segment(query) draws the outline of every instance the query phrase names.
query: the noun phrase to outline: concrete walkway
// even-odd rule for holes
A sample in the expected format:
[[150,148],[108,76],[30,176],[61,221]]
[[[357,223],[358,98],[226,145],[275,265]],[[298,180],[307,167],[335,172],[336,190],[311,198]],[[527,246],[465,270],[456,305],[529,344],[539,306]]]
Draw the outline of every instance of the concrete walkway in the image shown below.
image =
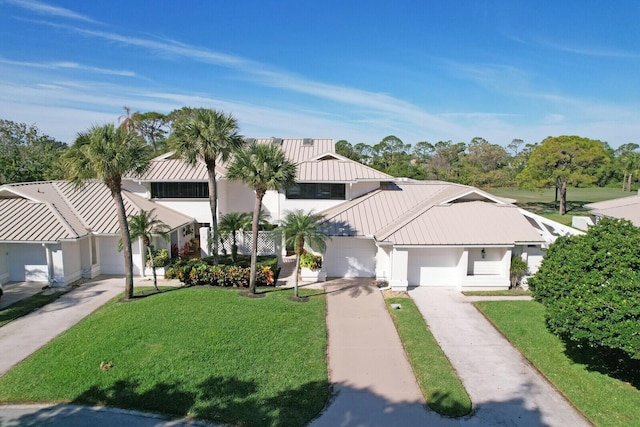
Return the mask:
[[456,421],[444,418],[426,408],[424,400],[380,292],[372,283],[372,279],[338,279],[326,283],[325,288],[327,295],[328,356],[329,364],[329,378],[336,395],[328,407],[310,426],[316,427],[323,426],[359,426],[460,425]]
[[456,288],[417,288],[409,291],[436,339],[460,376],[474,404],[475,414],[460,425],[496,426],[511,425],[516,426],[586,426],[591,425],[552,387],[538,373]]

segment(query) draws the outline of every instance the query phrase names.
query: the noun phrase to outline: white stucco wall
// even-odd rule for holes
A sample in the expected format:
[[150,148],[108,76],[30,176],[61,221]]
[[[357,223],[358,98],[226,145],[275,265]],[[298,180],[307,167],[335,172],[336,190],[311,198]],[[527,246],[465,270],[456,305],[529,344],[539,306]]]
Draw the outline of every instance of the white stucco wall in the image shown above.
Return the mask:
[[63,242],[61,245],[63,268],[63,275],[62,280],[65,285],[73,282],[81,278],[82,274],[82,266],[81,262],[82,258],[82,253],[81,249],[83,245],[79,242]]
[[6,244],[0,243],[0,284],[5,283],[9,281],[8,257],[8,245]]
[[201,223],[211,223],[211,212],[208,199],[155,199],[154,202],[160,205],[165,206],[195,219]]
[[380,187],[380,183],[376,181],[377,182],[360,182],[351,184],[347,184],[347,188],[346,195],[349,200],[353,199],[367,193],[371,192]]
[[218,188],[219,193],[218,210],[222,216],[223,215],[232,212],[253,212],[253,210],[255,199],[255,192],[245,185],[237,181],[220,181]]
[[376,279],[380,281],[385,281],[389,282],[391,278],[391,254],[393,249],[391,245],[384,246],[378,246],[375,260],[376,266]]
[[110,236],[98,236],[97,238],[99,258],[99,262],[102,274],[117,274],[119,275],[124,274],[124,257],[123,252],[118,251],[118,237]]

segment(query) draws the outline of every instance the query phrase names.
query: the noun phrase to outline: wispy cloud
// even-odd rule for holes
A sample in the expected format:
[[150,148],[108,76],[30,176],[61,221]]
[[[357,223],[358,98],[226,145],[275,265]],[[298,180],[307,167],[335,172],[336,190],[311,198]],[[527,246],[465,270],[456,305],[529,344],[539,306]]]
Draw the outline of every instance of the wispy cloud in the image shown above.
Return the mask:
[[599,48],[576,46],[545,40],[540,40],[538,43],[544,47],[560,51],[579,55],[588,56],[610,58],[640,59],[640,53],[615,49],[605,48]]
[[5,2],[16,6],[42,15],[60,17],[75,20],[91,23],[99,23],[96,20],[68,9],[54,6],[33,0],[5,0]]
[[20,61],[16,61],[0,58],[0,64],[4,64],[32,68],[55,69],[67,69],[83,71],[87,71],[100,74],[112,75],[128,77],[135,77],[136,73],[132,71],[124,70],[108,69],[81,64],[74,62],[58,62],[40,63]]

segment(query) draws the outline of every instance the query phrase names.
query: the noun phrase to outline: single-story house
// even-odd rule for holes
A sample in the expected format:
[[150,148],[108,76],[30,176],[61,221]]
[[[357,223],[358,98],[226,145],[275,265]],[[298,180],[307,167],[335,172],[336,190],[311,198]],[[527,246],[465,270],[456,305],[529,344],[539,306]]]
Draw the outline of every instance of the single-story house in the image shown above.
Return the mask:
[[[53,285],[66,285],[82,278],[92,278],[100,274],[124,274],[124,257],[118,246],[120,235],[115,206],[109,190],[102,182],[91,181],[79,188],[65,181],[46,182],[20,183],[0,186],[0,283],[11,281],[33,281],[47,282]],[[156,248],[168,247],[172,244],[180,247],[193,238],[195,221],[192,217],[164,207],[125,190],[123,196],[127,215],[135,215],[142,210],[153,211],[156,218],[169,226],[170,241],[154,237]],[[140,241],[133,241],[132,248],[135,274],[144,275],[145,255]]]

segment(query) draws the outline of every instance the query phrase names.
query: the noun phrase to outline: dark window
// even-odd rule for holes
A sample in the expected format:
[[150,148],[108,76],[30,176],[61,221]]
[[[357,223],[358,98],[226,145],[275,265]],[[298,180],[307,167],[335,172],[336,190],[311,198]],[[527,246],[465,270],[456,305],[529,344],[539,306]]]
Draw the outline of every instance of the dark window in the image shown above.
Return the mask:
[[208,198],[208,184],[201,182],[151,182],[151,197],[154,198]]
[[324,183],[301,183],[287,189],[286,194],[287,199],[318,199],[341,200],[345,200],[345,193],[346,184]]

